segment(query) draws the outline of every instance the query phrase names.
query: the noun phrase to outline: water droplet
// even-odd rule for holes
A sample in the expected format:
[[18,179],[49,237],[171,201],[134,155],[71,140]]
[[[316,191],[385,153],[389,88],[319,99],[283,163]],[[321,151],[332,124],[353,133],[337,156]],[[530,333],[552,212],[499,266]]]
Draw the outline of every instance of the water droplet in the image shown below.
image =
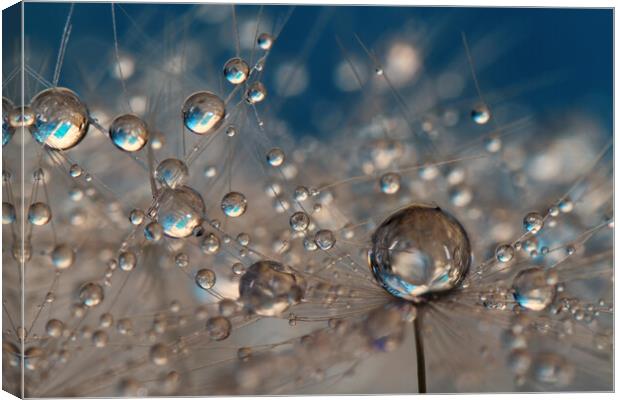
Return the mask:
[[198,286],[203,289],[211,289],[215,285],[216,279],[216,273],[209,269],[201,269],[196,273],[195,281]]
[[382,192],[386,194],[394,194],[398,192],[400,188],[401,176],[395,173],[385,173],[380,179],[380,187]]
[[283,150],[279,148],[273,148],[268,152],[267,156],[267,160],[270,165],[274,167],[278,167],[282,165],[285,159],[285,154]]
[[569,213],[573,210],[574,206],[574,205],[573,201],[568,197],[563,198],[558,204],[558,206],[559,210],[563,213]]
[[201,244],[201,248],[204,253],[209,254],[214,254],[218,252],[220,247],[220,241],[217,236],[216,236],[212,233],[210,233],[203,241]]
[[272,46],[274,41],[273,37],[270,34],[266,33],[261,33],[257,38],[257,44],[260,49],[265,51],[269,50]]
[[189,130],[199,135],[205,135],[211,133],[220,125],[224,118],[225,114],[225,103],[216,95],[207,91],[201,91],[193,94],[185,100],[182,110],[184,123]]
[[161,161],[154,173],[154,177],[158,182],[166,187],[174,189],[185,184],[189,176],[189,172],[185,163],[177,159],[172,158]]
[[233,217],[238,217],[242,215],[246,212],[247,205],[247,201],[244,195],[240,193],[236,192],[230,192],[225,195],[221,202],[221,206],[222,210],[226,216]]
[[149,357],[152,363],[157,366],[162,366],[168,363],[168,355],[169,351],[167,345],[159,343],[152,346],[149,353]]
[[261,102],[265,99],[267,95],[267,91],[264,85],[260,82],[256,81],[249,86],[246,91],[245,96],[246,101],[250,104],[255,104]]
[[106,346],[108,342],[108,335],[105,331],[101,330],[97,330],[93,333],[92,337],[92,341],[93,345],[97,348],[102,348]]
[[490,136],[484,140],[484,145],[487,152],[492,153],[496,153],[500,151],[502,146],[502,142],[500,138],[496,136]]
[[547,283],[547,274],[540,268],[534,267],[521,271],[515,276],[512,287],[514,291],[513,296],[516,302],[521,306],[527,309],[535,311],[540,311],[546,308],[552,302],[555,295],[555,287]]
[[214,177],[217,173],[217,169],[213,166],[207,166],[204,173],[205,177],[210,178]]
[[370,266],[376,280],[392,295],[414,301],[420,301],[423,296],[430,293],[450,290],[458,285],[467,272],[470,262],[470,245],[466,232],[457,220],[439,208],[420,205],[414,205],[393,214],[376,229],[372,237],[372,247],[368,255]]
[[210,338],[216,341],[220,341],[226,339],[230,335],[232,327],[230,322],[228,318],[221,316],[217,316],[211,318],[207,320],[206,328]]
[[237,85],[245,82],[249,75],[250,70],[248,65],[243,59],[235,57],[227,61],[224,67],[224,75],[227,80],[232,84]]
[[125,114],[114,119],[110,126],[109,131],[110,137],[115,146],[124,151],[129,152],[135,152],[141,150],[147,142],[149,137],[149,132],[145,123],[138,116],[131,114]]
[[137,257],[135,253],[130,251],[126,251],[128,252],[123,252],[119,254],[118,262],[119,266],[120,269],[124,271],[130,271],[134,269],[137,263]]
[[[235,126],[234,125],[230,125],[226,130],[226,135],[229,137],[233,137],[237,134],[237,130]],[[208,176],[210,176],[206,173],[205,171],[205,175]],[[213,174],[212,177],[214,174],[213,172]]]
[[294,194],[294,199],[297,201],[303,201],[307,199],[309,195],[309,192],[307,188],[303,186],[299,186],[295,189]]
[[544,221],[543,217],[537,212],[532,212],[527,214],[524,218],[523,223],[525,230],[533,234],[537,234],[543,227]]
[[69,175],[74,178],[77,178],[81,176],[83,172],[83,169],[77,164],[72,164],[69,170]]
[[137,226],[138,225],[142,224],[142,221],[143,223],[145,217],[145,213],[143,211],[138,209],[135,209],[130,212],[129,219],[130,223]]
[[70,267],[74,263],[75,257],[75,253],[73,249],[69,245],[65,244],[58,244],[52,251],[51,256],[52,264],[58,269],[66,269]]
[[13,223],[16,219],[16,213],[15,208],[12,203],[4,202],[2,204],[2,223],[5,224],[9,224]]
[[52,148],[60,150],[66,150],[71,148],[78,144],[86,135],[88,128],[88,112],[86,108],[75,93],[68,89],[60,87],[54,87],[43,91],[36,95],[31,103],[31,107],[35,115],[35,121],[30,130],[35,140]]
[[174,238],[184,238],[190,236],[195,228],[201,223],[205,210],[204,202],[199,193],[186,186],[174,189],[165,189],[160,198],[157,208],[157,220],[162,227],[166,236]]
[[331,230],[322,229],[315,233],[314,241],[319,248],[323,250],[328,250],[332,248],[335,244],[336,240],[334,235]]
[[290,218],[289,222],[292,229],[297,232],[302,232],[306,230],[309,226],[310,220],[307,214],[301,211],[293,213]]
[[514,256],[515,250],[513,246],[509,244],[505,244],[498,246],[495,253],[497,260],[503,263],[504,263],[508,262],[512,260]]
[[451,203],[456,207],[463,207],[467,206],[472,201],[473,195],[469,188],[458,186],[451,189],[449,193]]
[[64,327],[64,326],[63,322],[57,319],[50,319],[46,324],[45,330],[48,335],[54,338],[56,338],[60,337],[63,331]]
[[491,118],[491,114],[489,108],[485,105],[479,105],[474,108],[471,113],[471,117],[473,121],[477,124],[482,125],[486,124],[490,119]]
[[146,225],[144,229],[144,233],[145,239],[152,242],[156,242],[160,240],[164,233],[163,227],[158,222],[154,221]]
[[88,307],[93,307],[99,305],[103,300],[104,296],[104,292],[102,287],[98,284],[90,282],[82,286],[79,293],[79,297],[82,304]]
[[27,106],[21,107],[17,106],[10,111],[8,115],[8,120],[11,127],[16,128],[25,127],[30,128],[34,124],[35,120],[35,116],[34,112],[31,107]]
[[189,256],[185,253],[180,252],[182,253],[178,253],[175,257],[175,262],[176,266],[180,268],[184,268],[188,266],[189,264]]
[[256,314],[264,316],[273,316],[280,315],[292,305],[298,303],[301,299],[303,295],[303,288],[298,279],[291,269],[277,262],[264,260],[256,262],[249,267],[241,278],[239,285],[240,301],[242,301],[246,309]]
[[30,205],[28,212],[28,221],[32,224],[37,226],[41,226],[47,224],[51,220],[52,216],[51,211],[48,205],[42,202],[37,202]]

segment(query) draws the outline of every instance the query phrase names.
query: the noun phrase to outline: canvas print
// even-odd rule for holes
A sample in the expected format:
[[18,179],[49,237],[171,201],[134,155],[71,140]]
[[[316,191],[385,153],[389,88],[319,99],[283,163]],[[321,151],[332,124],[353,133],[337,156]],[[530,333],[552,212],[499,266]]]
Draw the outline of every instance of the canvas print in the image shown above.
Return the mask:
[[613,9],[309,5],[26,2],[7,7],[2,13],[2,388],[17,397],[101,397],[460,393],[613,391],[613,232]]

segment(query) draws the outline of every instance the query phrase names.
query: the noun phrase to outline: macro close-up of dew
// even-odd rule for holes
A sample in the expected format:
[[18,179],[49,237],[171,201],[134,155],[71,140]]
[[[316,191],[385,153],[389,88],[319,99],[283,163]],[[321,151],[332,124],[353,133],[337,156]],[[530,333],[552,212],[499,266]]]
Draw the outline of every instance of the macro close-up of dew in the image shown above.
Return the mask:
[[108,397],[613,391],[614,306],[613,73],[613,9],[306,5],[25,2],[2,11],[2,388],[17,397]]

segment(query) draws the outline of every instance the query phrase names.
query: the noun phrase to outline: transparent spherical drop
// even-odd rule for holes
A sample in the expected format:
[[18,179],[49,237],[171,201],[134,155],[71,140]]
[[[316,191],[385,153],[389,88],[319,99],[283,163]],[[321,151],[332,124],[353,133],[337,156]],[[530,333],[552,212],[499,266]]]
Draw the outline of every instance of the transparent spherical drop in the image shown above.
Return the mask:
[[372,237],[372,247],[368,254],[370,267],[376,280],[392,295],[412,301],[421,301],[426,294],[447,291],[457,286],[467,273],[470,262],[470,244],[466,232],[456,219],[439,208],[420,205],[413,205],[391,215],[376,229]]
[[324,229],[316,232],[314,239],[314,241],[319,248],[323,250],[329,250],[335,245],[336,239],[332,231],[330,230]]
[[261,102],[265,99],[267,95],[267,91],[264,85],[260,82],[256,81],[249,85],[246,91],[245,96],[246,101],[250,104],[255,104]]
[[489,108],[485,105],[481,105],[474,108],[471,113],[471,117],[474,122],[480,125],[484,125],[485,124],[490,120],[491,116],[491,114]]
[[247,201],[245,197],[242,193],[236,192],[228,192],[224,197],[221,202],[221,208],[225,215],[229,217],[238,217],[242,215],[246,212],[247,206]]
[[509,244],[504,244],[497,247],[495,254],[498,261],[504,263],[511,261],[513,259],[515,252],[515,250],[513,246]]
[[185,100],[182,110],[184,125],[191,131],[199,135],[205,135],[210,133],[219,127],[225,116],[225,103],[216,95],[207,91],[202,91],[193,94]]
[[118,264],[120,269],[124,271],[130,271],[134,269],[137,263],[137,257],[135,253],[131,251],[128,251],[119,253]]
[[237,85],[245,82],[249,75],[250,69],[247,63],[241,58],[236,57],[227,61],[224,67],[224,75],[227,80],[232,84]]
[[51,256],[52,264],[58,269],[66,269],[73,265],[75,258],[75,253],[72,247],[66,244],[58,244],[52,251]]
[[209,269],[201,269],[196,273],[195,281],[198,286],[203,289],[211,289],[215,284],[216,280],[216,276],[215,272]]
[[4,147],[10,141],[14,134],[15,128],[11,125],[10,121],[9,116],[10,111],[14,109],[14,106],[11,101],[3,97],[2,100],[2,146]]
[[29,128],[34,124],[35,120],[35,116],[34,112],[31,107],[27,106],[21,107],[17,106],[12,109],[9,113],[8,117],[10,125],[14,128],[26,127]]
[[137,209],[135,209],[130,212],[129,219],[132,225],[139,225],[143,222],[145,217],[145,213],[141,210]]
[[308,216],[305,212],[300,211],[294,213],[290,218],[289,222],[292,229],[297,232],[302,232],[306,230],[310,224],[310,220]]
[[546,308],[553,301],[555,294],[555,286],[548,283],[547,274],[542,268],[534,267],[519,272],[514,278],[512,286],[514,299],[519,305],[527,309],[535,311],[540,311]]
[[47,334],[52,337],[56,338],[60,337],[64,328],[64,324],[60,320],[56,319],[50,319],[46,324],[45,329]]
[[68,89],[59,87],[55,87],[43,91],[36,95],[30,105],[35,114],[35,121],[30,130],[35,140],[52,148],[60,150],[66,150],[71,148],[78,144],[85,136],[87,132],[89,124],[88,117],[88,110],[75,93]]
[[150,350],[149,355],[150,359],[153,364],[158,366],[162,366],[168,363],[168,359],[169,349],[164,343],[159,343],[152,346]]
[[83,170],[80,165],[76,164],[72,164],[69,170],[69,175],[73,178],[77,178],[79,177],[83,174]]
[[47,224],[51,220],[52,216],[51,210],[47,204],[42,202],[37,202],[32,204],[29,208],[28,213],[28,221],[32,224],[37,226],[41,226]]
[[136,152],[143,148],[146,144],[149,137],[149,132],[144,121],[137,116],[132,114],[124,114],[114,119],[110,126],[109,131],[110,137],[115,146],[122,150],[129,152]]
[[108,342],[109,338],[107,333],[102,330],[98,330],[93,333],[92,337],[92,341],[93,345],[97,348],[102,348],[106,346]]
[[283,150],[279,148],[272,148],[267,154],[267,161],[270,165],[274,167],[278,167],[282,165],[285,159],[285,154]]
[[159,241],[162,237],[164,233],[163,227],[158,222],[154,221],[146,225],[144,229],[144,235],[146,240],[150,241],[155,242]]
[[543,228],[544,222],[543,216],[536,212],[532,212],[527,214],[524,218],[523,223],[525,230],[533,234],[536,234]]
[[204,202],[199,193],[186,186],[175,189],[165,189],[159,200],[157,208],[157,220],[163,228],[164,235],[174,238],[184,238],[190,236],[195,228],[201,223],[205,210]]
[[265,260],[256,262],[249,267],[241,278],[239,285],[240,300],[248,311],[263,316],[273,316],[280,315],[284,312],[291,306],[300,302],[303,295],[303,285],[296,276],[291,269],[277,262]]
[[12,203],[4,202],[2,204],[2,224],[9,224],[13,223],[16,219],[16,213],[15,208]]
[[270,49],[272,47],[274,39],[273,38],[269,33],[261,33],[257,38],[257,44],[260,49],[266,51]]
[[216,341],[220,341],[226,339],[230,335],[232,327],[230,320],[228,318],[221,316],[217,316],[211,318],[207,320],[206,328],[210,338]]
[[88,307],[93,307],[99,305],[103,301],[104,295],[104,290],[99,284],[90,282],[82,286],[79,293],[79,297],[82,304]]
[[309,191],[306,187],[302,186],[298,186],[295,190],[293,195],[295,200],[298,201],[303,201],[307,199],[309,195]]
[[385,173],[380,179],[380,187],[382,192],[386,194],[394,194],[398,192],[400,188],[401,178],[399,174],[393,173]]
[[166,159],[160,162],[155,171],[154,175],[155,179],[165,187],[174,189],[175,188],[184,185],[187,181],[189,177],[189,172],[188,168],[184,162],[178,159],[170,158],[171,159]]
[[182,252],[175,255],[175,262],[176,266],[180,268],[184,268],[188,266],[190,261],[189,256],[185,253]]
[[220,247],[220,241],[218,237],[211,233],[203,240],[201,244],[201,248],[204,253],[209,254],[214,254],[218,252]]

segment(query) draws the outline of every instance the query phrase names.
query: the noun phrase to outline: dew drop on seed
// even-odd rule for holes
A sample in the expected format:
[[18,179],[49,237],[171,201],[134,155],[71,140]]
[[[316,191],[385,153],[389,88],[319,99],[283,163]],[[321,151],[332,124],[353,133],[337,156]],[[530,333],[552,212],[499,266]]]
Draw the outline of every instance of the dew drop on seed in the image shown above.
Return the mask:
[[154,176],[157,181],[165,187],[173,189],[182,185],[185,184],[189,176],[188,168],[184,162],[180,160],[172,158],[161,161],[155,171]]
[[380,187],[382,192],[386,194],[394,194],[399,191],[401,182],[401,178],[399,174],[393,173],[387,173],[380,177]]
[[190,236],[195,228],[201,223],[205,210],[204,202],[199,193],[186,186],[175,189],[166,189],[161,196],[157,208],[157,221],[163,228],[164,234],[169,237],[176,238],[184,238]]
[[99,305],[103,300],[104,296],[104,292],[102,287],[98,284],[90,282],[82,286],[79,293],[79,297],[82,304],[88,307],[93,307]]
[[124,271],[130,271],[134,269],[137,263],[137,257],[135,253],[131,251],[127,251],[119,254],[118,261],[119,268]]
[[250,69],[247,63],[243,59],[235,57],[227,61],[224,67],[224,75],[228,82],[232,84],[237,85],[245,82],[249,75]]
[[319,248],[323,250],[328,250],[332,248],[335,244],[336,240],[334,235],[331,230],[324,229],[316,232],[314,239],[314,241]]
[[220,247],[220,242],[219,238],[212,233],[211,233],[202,241],[201,246],[202,251],[207,254],[214,254],[218,252]]
[[546,308],[552,301],[555,295],[555,287],[547,282],[547,274],[541,268],[535,267],[520,271],[514,278],[512,286],[514,299],[519,305],[527,309],[535,311],[540,311]]
[[137,209],[133,209],[130,213],[129,216],[129,220],[132,225],[139,225],[143,222],[145,217],[145,213],[141,210]]
[[531,212],[525,216],[523,221],[523,225],[526,231],[531,233],[536,234],[543,228],[544,220],[540,214],[536,212]]
[[43,91],[36,95],[30,104],[35,116],[35,121],[30,130],[36,141],[54,149],[67,150],[78,144],[86,135],[88,128],[88,111],[75,93],[68,89],[60,87],[55,87]]
[[182,110],[184,125],[191,131],[199,135],[205,135],[210,133],[217,129],[223,120],[225,115],[225,103],[216,95],[207,91],[201,91],[193,94],[185,100]]
[[261,102],[265,99],[267,95],[267,91],[265,87],[262,83],[257,81],[248,86],[245,95],[246,102],[250,104],[255,104]]
[[266,33],[261,33],[257,38],[257,44],[260,49],[266,51],[270,49],[272,47],[274,39],[273,38],[270,34]]
[[280,315],[284,312],[292,305],[299,303],[303,295],[303,286],[290,268],[274,261],[263,260],[252,264],[241,277],[239,285],[240,300],[248,311],[263,316],[275,316]]
[[45,329],[47,334],[52,337],[56,338],[60,337],[63,331],[64,327],[64,326],[63,322],[57,319],[50,319],[46,324]]
[[66,244],[59,244],[52,249],[51,257],[52,263],[56,269],[66,269],[73,265],[75,258],[75,253],[72,247]]
[[155,242],[159,241],[162,237],[164,233],[163,227],[157,221],[153,221],[145,226],[144,231],[144,236],[146,240],[151,242]]
[[504,244],[499,246],[498,246],[495,253],[496,257],[499,262],[506,263],[512,260],[514,256],[515,250],[513,246],[509,244]]
[[284,161],[285,157],[285,154],[283,150],[279,148],[273,148],[268,152],[266,157],[269,164],[274,167],[278,167],[282,165]]
[[30,205],[28,212],[28,220],[32,225],[41,226],[47,224],[51,220],[52,216],[51,211],[49,207],[46,203],[41,202],[37,202]]
[[207,320],[206,328],[210,338],[216,341],[220,341],[226,339],[230,335],[232,327],[230,322],[228,318],[221,316],[217,316],[211,318]]
[[290,218],[289,222],[292,229],[297,232],[302,232],[306,230],[309,226],[310,220],[308,216],[305,212],[300,211],[294,213]]
[[114,119],[110,126],[109,131],[110,137],[115,146],[124,151],[129,152],[135,152],[141,150],[146,144],[149,137],[149,133],[145,122],[137,116],[132,114],[123,114]]
[[246,210],[247,206],[247,201],[244,195],[238,192],[228,192],[224,197],[221,202],[221,208],[225,215],[229,217],[238,217],[244,214]]
[[72,164],[69,170],[69,175],[73,178],[77,178],[81,176],[83,172],[83,169],[77,164]]
[[482,125],[486,124],[490,119],[491,118],[491,114],[489,108],[485,105],[480,105],[476,107],[471,111],[471,117],[473,121],[477,124]]
[[420,205],[414,205],[390,215],[375,231],[372,237],[372,247],[369,252],[368,259],[375,279],[392,295],[417,302],[426,294],[450,290],[458,285],[467,272],[470,262],[470,244],[466,232],[456,219],[439,208]]
[[16,213],[15,208],[12,203],[4,202],[2,204],[2,222],[4,225],[13,223],[16,219]]
[[209,269],[200,269],[196,274],[195,281],[198,286],[203,289],[211,289],[215,284],[216,280],[216,276],[215,272]]

